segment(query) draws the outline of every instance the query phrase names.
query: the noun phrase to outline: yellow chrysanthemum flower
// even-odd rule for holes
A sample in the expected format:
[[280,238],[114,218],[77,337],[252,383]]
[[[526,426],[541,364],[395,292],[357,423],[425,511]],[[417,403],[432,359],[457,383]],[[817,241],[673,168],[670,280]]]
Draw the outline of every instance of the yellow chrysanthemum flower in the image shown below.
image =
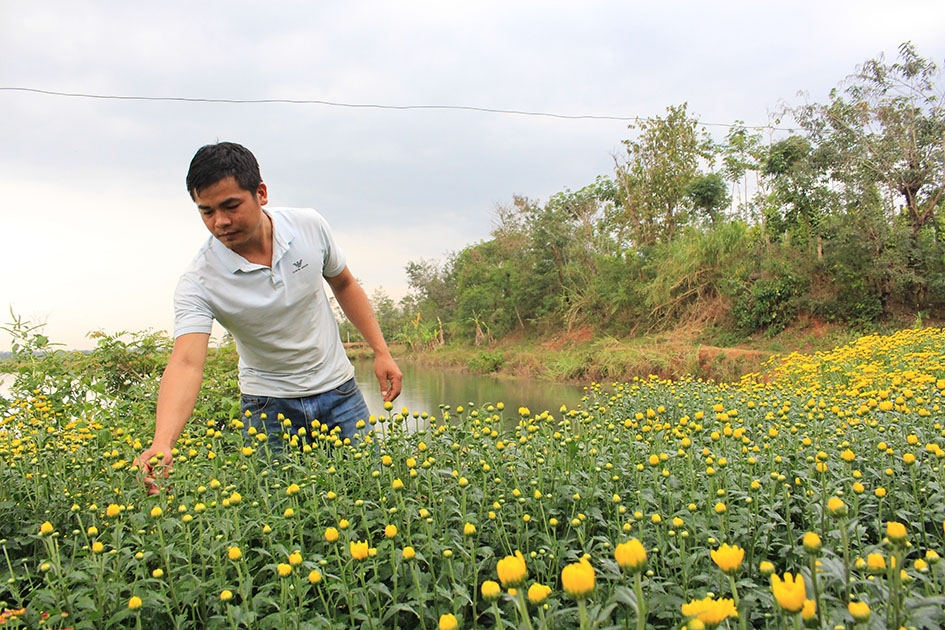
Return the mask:
[[356,560],[363,560],[367,558],[369,553],[369,543],[366,541],[351,541],[349,545],[349,551],[351,556]]
[[535,605],[541,604],[551,593],[552,589],[546,585],[535,583],[528,588],[527,596],[530,602]]
[[870,620],[871,615],[871,611],[868,603],[851,601],[848,605],[848,611],[856,623],[864,623]]
[[737,546],[731,546],[727,544],[723,544],[719,549],[710,551],[711,558],[719,568],[726,574],[733,574],[739,569],[745,554],[745,550]]
[[802,610],[806,597],[806,587],[803,577],[799,575],[795,578],[790,572],[785,572],[783,579],[776,574],[771,575],[771,590],[778,604],[785,610],[789,612],[796,613]]
[[484,600],[491,602],[496,600],[501,594],[501,587],[496,581],[488,580],[482,583],[480,590]]
[[816,601],[808,599],[804,601],[804,603],[801,612],[801,616],[803,621],[808,622],[815,620],[817,615],[816,608]]
[[806,552],[813,555],[819,553],[822,548],[822,541],[819,535],[813,532],[808,532],[804,534],[802,543]]
[[579,562],[572,563],[564,567],[561,574],[562,586],[565,591],[572,597],[576,599],[583,599],[593,591],[595,587],[595,572],[591,564],[586,558],[582,558]]
[[847,515],[848,509],[844,501],[838,497],[831,497],[827,503],[827,511],[831,516],[839,518]]
[[523,556],[520,551],[516,551],[515,555],[507,556],[497,562],[497,574],[502,585],[507,588],[517,586],[523,582],[527,576],[527,567]]
[[645,548],[638,539],[634,538],[618,545],[615,549],[615,559],[620,568],[631,573],[642,571],[646,567],[647,555]]
[[887,567],[885,559],[883,555],[878,553],[872,553],[867,555],[867,567],[871,572],[878,573],[885,572]]
[[905,542],[907,538],[907,531],[905,526],[901,523],[893,521],[888,521],[886,529],[886,537],[895,544],[901,544]]
[[738,612],[734,604],[734,600],[725,598],[717,600],[710,596],[699,600],[694,600],[681,606],[682,613],[687,617],[696,619],[701,622],[707,627],[713,628],[717,626],[727,619],[738,617]]

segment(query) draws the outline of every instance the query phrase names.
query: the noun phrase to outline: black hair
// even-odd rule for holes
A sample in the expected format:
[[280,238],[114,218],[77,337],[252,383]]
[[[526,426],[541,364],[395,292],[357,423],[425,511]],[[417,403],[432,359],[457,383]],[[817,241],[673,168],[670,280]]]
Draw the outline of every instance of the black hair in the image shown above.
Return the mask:
[[227,177],[233,176],[240,187],[255,194],[262,181],[258,163],[254,155],[242,145],[230,142],[221,142],[216,144],[206,145],[198,149],[190,164],[186,180],[187,189],[192,199],[202,190]]

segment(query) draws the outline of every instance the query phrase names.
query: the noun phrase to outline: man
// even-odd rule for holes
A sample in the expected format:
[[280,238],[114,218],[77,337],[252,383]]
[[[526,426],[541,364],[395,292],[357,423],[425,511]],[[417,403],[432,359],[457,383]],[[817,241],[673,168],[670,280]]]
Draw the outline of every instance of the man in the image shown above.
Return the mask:
[[384,401],[393,401],[401,391],[402,375],[390,353],[366,295],[353,276],[324,218],[311,209],[263,209],[269,198],[254,154],[238,144],[226,142],[201,147],[192,159],[186,185],[211,236],[180,279],[175,294],[175,342],[160,385],[153,442],[138,458],[149,493],[156,493],[152,460],[160,452],[165,471],[171,464],[171,451],[193,410],[201,383],[213,319],[233,334],[240,357],[239,378],[247,433],[268,433],[271,450],[283,449],[281,415],[291,421],[294,433],[316,419],[332,428],[339,427],[342,439],[356,434],[358,421],[367,419],[370,414],[354,379],[322,281],[326,280],[343,311],[374,351],[374,369]]

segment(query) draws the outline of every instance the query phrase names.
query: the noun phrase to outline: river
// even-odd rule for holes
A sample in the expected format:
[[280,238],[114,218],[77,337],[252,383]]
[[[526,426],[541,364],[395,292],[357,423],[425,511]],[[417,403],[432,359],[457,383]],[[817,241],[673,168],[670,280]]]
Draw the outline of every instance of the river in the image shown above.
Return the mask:
[[[540,413],[546,410],[557,413],[562,405],[572,408],[578,407],[585,392],[583,386],[556,383],[524,378],[471,374],[455,369],[436,368],[405,361],[398,365],[404,373],[403,391],[395,402],[396,412],[405,407],[411,412],[425,412],[438,418],[442,416],[441,405],[449,405],[454,412],[458,406],[473,407],[501,402],[505,404],[508,415],[517,413],[518,407],[527,407],[533,413]],[[383,402],[373,371],[373,362],[369,360],[354,361],[356,377],[371,412],[377,415],[387,415],[383,408]],[[8,397],[15,375],[0,373],[0,396]]]
[[[508,412],[515,414],[519,407],[527,407],[533,414],[547,410],[557,414],[562,405],[572,408],[579,406],[585,393],[583,386],[554,383],[530,379],[464,373],[460,370],[429,367],[409,362],[404,362],[399,365],[404,374],[403,391],[394,404],[397,411],[405,407],[411,412],[426,412],[437,417],[441,417],[440,405],[449,405],[455,412],[456,406],[473,407],[489,404],[504,403]],[[373,362],[369,360],[355,361],[356,377],[370,409],[375,414],[383,414],[383,403],[376,378],[373,373]]]

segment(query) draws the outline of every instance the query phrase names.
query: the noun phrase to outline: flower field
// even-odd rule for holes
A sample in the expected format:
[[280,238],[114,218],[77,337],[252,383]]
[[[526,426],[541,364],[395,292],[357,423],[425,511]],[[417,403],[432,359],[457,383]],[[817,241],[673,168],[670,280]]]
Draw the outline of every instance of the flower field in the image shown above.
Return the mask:
[[152,437],[153,413],[148,406],[157,378],[114,379],[128,396],[109,401],[76,392],[64,359],[41,359],[22,367],[0,426],[0,626],[16,628],[644,628],[939,628],[945,626],[945,427],[945,330],[932,328],[868,336],[830,352],[779,357],[760,373],[730,384],[650,379],[589,386],[582,406],[535,412],[498,401],[452,402],[435,410],[390,409],[364,426],[369,437],[346,444],[320,425],[303,435],[286,435],[289,454],[274,462],[261,435],[244,442],[241,419],[230,404],[201,408],[182,436],[162,493],[148,497],[131,462]]

